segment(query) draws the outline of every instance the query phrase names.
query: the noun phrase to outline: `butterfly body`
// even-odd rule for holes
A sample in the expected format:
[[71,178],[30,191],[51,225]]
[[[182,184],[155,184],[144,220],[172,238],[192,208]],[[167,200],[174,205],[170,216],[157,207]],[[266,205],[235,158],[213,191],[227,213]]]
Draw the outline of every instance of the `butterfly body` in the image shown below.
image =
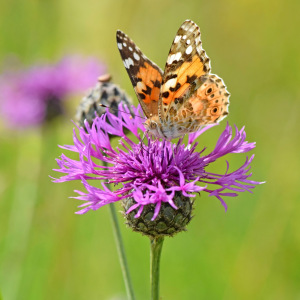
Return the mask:
[[202,47],[202,43],[200,37],[200,28],[193,22],[187,19],[179,29],[172,44],[165,68],[164,72],[155,64],[147,58],[128,36],[121,31],[117,31],[117,44],[124,63],[142,108],[147,118],[145,123],[145,127],[149,133],[158,138],[163,138],[169,140],[179,137],[185,134],[197,131],[203,126],[221,121],[228,114],[229,96],[222,79],[215,75],[210,73],[210,61]]

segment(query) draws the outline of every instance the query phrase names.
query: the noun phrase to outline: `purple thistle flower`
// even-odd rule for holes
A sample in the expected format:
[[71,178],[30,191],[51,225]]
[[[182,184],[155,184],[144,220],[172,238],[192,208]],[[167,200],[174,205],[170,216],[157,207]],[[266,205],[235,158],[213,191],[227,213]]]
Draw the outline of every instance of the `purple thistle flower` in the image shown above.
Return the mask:
[[93,58],[85,58],[77,56],[70,56],[64,58],[56,64],[52,65],[42,64],[33,66],[26,70],[13,71],[8,71],[0,76],[0,110],[2,115],[11,126],[18,128],[25,128],[39,125],[63,113],[64,110],[62,102],[68,99],[72,94],[86,90],[97,81],[97,77],[105,72],[105,67]]
[[[85,128],[78,128],[78,135],[74,129],[73,139],[75,144],[61,147],[72,152],[77,152],[79,156],[77,160],[69,158],[63,154],[57,161],[59,168],[54,170],[66,174],[53,182],[63,182],[73,180],[81,180],[87,191],[86,193],[75,191],[80,195],[75,198],[86,202],[79,207],[85,207],[76,213],[83,214],[90,210],[95,210],[104,205],[127,198],[132,198],[135,202],[126,210],[127,215],[135,209],[135,218],[140,217],[146,205],[154,205],[154,212],[151,220],[155,219],[159,213],[163,203],[167,203],[176,210],[177,206],[173,201],[174,194],[179,192],[186,197],[193,197],[200,192],[206,192],[210,196],[215,196],[222,204],[226,211],[227,207],[223,197],[236,197],[238,192],[250,191],[257,185],[263,182],[251,181],[250,164],[254,155],[247,159],[241,167],[233,172],[229,172],[229,165],[227,161],[227,171],[223,174],[216,174],[207,171],[208,165],[219,158],[231,153],[242,153],[250,151],[255,147],[255,143],[247,143],[244,128],[240,130],[235,126],[235,135],[232,131],[232,127],[227,124],[225,129],[220,136],[213,151],[209,154],[203,155],[205,148],[200,152],[196,151],[198,133],[190,135],[188,145],[184,145],[182,137],[176,144],[165,140],[154,140],[145,135],[146,143],[141,140],[145,133],[141,108],[131,108],[136,117],[131,117],[128,107],[119,106],[118,117],[107,111],[105,115],[96,118],[91,126],[85,121]],[[110,142],[109,135],[119,136],[119,146],[114,150]],[[124,133],[125,128],[134,134],[134,139],[127,137]],[[102,188],[91,185],[91,180],[102,182]],[[116,186],[115,191],[110,191],[106,186],[110,183]],[[208,126],[199,133],[201,133],[213,126]],[[105,122],[107,117],[109,123]]]

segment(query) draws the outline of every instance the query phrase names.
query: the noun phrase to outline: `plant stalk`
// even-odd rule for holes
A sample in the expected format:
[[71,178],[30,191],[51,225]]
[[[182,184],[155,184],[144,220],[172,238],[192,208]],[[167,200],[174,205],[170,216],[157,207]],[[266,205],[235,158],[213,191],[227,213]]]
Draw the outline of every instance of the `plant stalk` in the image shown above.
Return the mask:
[[109,206],[111,217],[113,228],[118,254],[123,275],[123,277],[127,293],[128,299],[130,300],[134,300],[135,298],[128,267],[124,246],[121,235],[119,224],[117,217],[116,209],[115,208],[114,203],[110,203]]
[[150,258],[150,272],[151,292],[151,300],[159,300],[159,278],[160,260],[164,237],[153,237],[155,238],[150,238],[151,247]]
[[[129,269],[125,252],[125,250],[122,238],[116,210],[114,203],[110,203],[109,206],[113,230],[118,254],[124,281],[127,294],[128,300],[135,300],[135,298],[133,288],[129,271]],[[103,162],[103,166],[107,166],[107,162]]]

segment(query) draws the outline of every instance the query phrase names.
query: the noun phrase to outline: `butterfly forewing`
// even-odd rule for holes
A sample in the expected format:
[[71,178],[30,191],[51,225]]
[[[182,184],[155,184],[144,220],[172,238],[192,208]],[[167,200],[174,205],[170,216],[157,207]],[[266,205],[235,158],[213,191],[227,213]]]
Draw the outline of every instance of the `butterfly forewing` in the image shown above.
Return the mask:
[[177,98],[180,98],[188,89],[191,83],[201,76],[208,73],[210,70],[210,62],[208,57],[202,47],[202,44],[200,36],[200,28],[192,21],[186,20],[179,29],[175,37],[168,56],[165,68],[161,90],[162,106],[162,116],[168,113],[175,104]]
[[117,45],[119,49],[124,65],[128,73],[130,78],[139,101],[147,118],[158,114],[158,102],[159,98],[163,72],[157,65],[147,58],[135,44],[126,34],[119,30],[117,32]]

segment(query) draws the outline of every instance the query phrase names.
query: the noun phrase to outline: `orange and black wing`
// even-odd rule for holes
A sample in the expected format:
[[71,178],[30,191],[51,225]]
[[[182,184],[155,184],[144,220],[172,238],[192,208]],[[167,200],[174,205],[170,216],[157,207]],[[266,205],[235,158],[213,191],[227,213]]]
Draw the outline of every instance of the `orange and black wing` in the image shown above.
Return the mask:
[[210,61],[205,51],[202,46],[199,27],[191,20],[186,20],[179,29],[174,39],[168,56],[165,68],[161,90],[161,99],[162,103],[161,114],[163,116],[173,111],[178,111],[178,108],[181,106],[182,98],[186,93],[190,93],[189,89],[191,84],[200,77],[210,72]]
[[162,71],[157,65],[147,58],[135,44],[126,34],[119,30],[118,30],[116,35],[117,39],[117,45],[119,50],[125,67],[128,73],[137,96],[140,104],[147,118],[158,114],[158,103],[160,94],[160,90],[162,82]]
[[165,68],[162,87],[161,88],[161,100],[162,104],[159,112],[163,120],[172,120],[175,122],[181,122],[185,128],[189,128],[186,132],[191,132],[200,126],[215,123],[220,121],[228,114],[229,96],[230,96],[222,79],[216,75],[210,73],[210,61],[205,51],[202,47],[199,28],[192,20],[186,20],[179,29],[172,44]]

